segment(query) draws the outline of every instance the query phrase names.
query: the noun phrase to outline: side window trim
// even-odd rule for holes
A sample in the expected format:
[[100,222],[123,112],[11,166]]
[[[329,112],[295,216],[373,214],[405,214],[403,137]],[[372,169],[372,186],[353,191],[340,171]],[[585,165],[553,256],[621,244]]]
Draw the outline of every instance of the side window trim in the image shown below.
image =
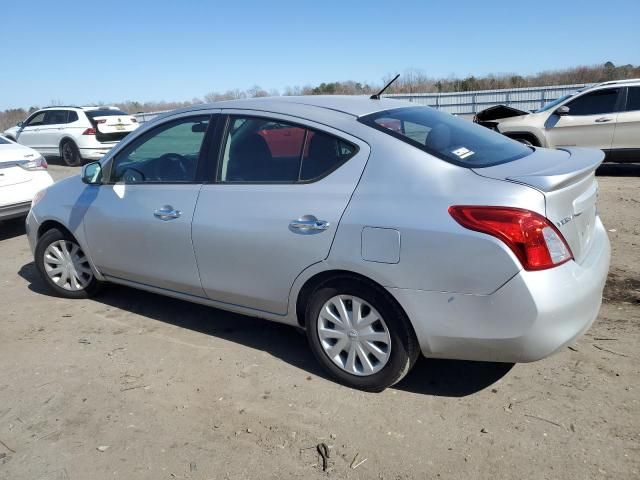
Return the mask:
[[154,136],[154,132],[170,124],[176,123],[190,119],[208,116],[209,124],[203,138],[198,157],[196,169],[196,175],[194,181],[164,181],[140,183],[136,185],[189,185],[206,183],[204,178],[198,174],[201,172],[201,163],[206,162],[206,158],[202,158],[208,150],[208,144],[212,127],[217,121],[220,114],[192,112],[192,114],[173,118],[169,118],[165,121],[154,126],[137,137],[123,145],[115,154],[108,159],[105,165],[105,176],[108,180],[102,183],[101,185],[111,186],[119,184],[113,180],[113,168],[115,160],[127,149],[139,141],[141,145]]
[[[212,184],[227,185],[299,185],[315,183],[326,177],[342,166],[360,153],[360,146],[356,143],[346,139],[341,136],[314,126],[310,126],[300,122],[295,119],[283,114],[276,114],[285,118],[274,117],[268,114],[271,112],[249,111],[245,113],[237,111],[226,112],[222,111],[219,126],[219,135],[216,139],[218,149],[216,157],[215,177],[204,183]],[[238,181],[228,182],[221,179],[224,158],[224,154],[229,135],[230,126],[234,117],[247,118],[257,118],[277,122],[283,122],[295,127],[303,128],[305,131],[297,181],[252,181],[242,182]],[[338,163],[332,168],[315,178],[304,180],[300,179],[302,171],[306,144],[309,130],[334,137],[337,141],[345,143],[353,148],[353,153],[343,161]]]

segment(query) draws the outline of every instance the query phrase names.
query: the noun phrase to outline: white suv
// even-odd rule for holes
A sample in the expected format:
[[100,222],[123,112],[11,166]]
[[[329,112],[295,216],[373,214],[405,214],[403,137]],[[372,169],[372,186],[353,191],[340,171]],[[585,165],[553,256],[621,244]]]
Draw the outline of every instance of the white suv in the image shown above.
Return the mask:
[[593,147],[603,150],[606,155],[606,160],[616,162],[640,162],[640,79],[605,82],[589,87],[551,102],[539,110],[529,113],[501,105],[487,109],[477,114],[473,120],[528,145],[556,148],[576,146],[583,147]]
[[125,136],[139,126],[136,118],[114,107],[97,106],[93,107],[77,107],[55,106],[39,110],[30,115],[25,121],[18,124],[14,140],[21,144],[31,147],[43,155],[60,155],[68,166],[79,166],[83,160],[99,160],[105,154]]

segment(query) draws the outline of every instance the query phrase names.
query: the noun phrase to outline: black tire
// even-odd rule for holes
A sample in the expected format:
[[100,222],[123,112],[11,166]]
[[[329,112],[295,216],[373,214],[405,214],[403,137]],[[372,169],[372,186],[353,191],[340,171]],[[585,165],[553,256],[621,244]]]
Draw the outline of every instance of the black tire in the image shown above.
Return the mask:
[[82,159],[79,150],[77,146],[73,141],[69,140],[64,140],[60,146],[60,155],[63,160],[67,165],[73,167],[82,165]]
[[52,292],[61,297],[73,299],[82,299],[94,296],[99,290],[103,283],[96,279],[95,274],[84,288],[80,290],[68,290],[56,284],[47,274],[45,270],[45,252],[49,246],[56,242],[63,240],[78,245],[77,241],[70,235],[58,229],[53,228],[45,232],[38,240],[35,251],[35,262],[38,270],[43,281]]
[[[370,392],[380,392],[401,380],[410,370],[420,354],[418,341],[407,317],[388,292],[369,281],[355,277],[346,276],[330,279],[317,286],[311,294],[305,312],[306,331],[309,344],[316,358],[335,379],[346,386]],[[360,376],[349,373],[334,363],[324,351],[318,335],[318,318],[324,303],[337,295],[351,295],[364,300],[377,310],[384,320],[391,338],[390,356],[385,366],[377,372],[367,376]]]

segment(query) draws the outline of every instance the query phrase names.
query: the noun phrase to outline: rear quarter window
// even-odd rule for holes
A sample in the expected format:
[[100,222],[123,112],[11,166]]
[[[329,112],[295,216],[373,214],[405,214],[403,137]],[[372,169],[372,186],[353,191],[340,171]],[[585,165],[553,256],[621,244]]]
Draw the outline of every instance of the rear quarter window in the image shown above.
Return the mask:
[[447,162],[469,168],[481,168],[517,160],[530,154],[532,149],[489,129],[460,118],[426,107],[408,107],[378,112],[359,118],[360,122],[396,138]]

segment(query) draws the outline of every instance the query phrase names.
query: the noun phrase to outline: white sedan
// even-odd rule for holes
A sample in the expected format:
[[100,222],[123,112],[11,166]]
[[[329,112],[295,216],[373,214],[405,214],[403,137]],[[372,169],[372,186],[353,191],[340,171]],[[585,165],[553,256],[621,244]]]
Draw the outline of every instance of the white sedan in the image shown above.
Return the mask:
[[0,221],[27,215],[30,208],[31,202],[37,193],[52,184],[53,180],[47,171],[47,164],[45,159],[35,150],[13,142],[5,137],[0,136]]

